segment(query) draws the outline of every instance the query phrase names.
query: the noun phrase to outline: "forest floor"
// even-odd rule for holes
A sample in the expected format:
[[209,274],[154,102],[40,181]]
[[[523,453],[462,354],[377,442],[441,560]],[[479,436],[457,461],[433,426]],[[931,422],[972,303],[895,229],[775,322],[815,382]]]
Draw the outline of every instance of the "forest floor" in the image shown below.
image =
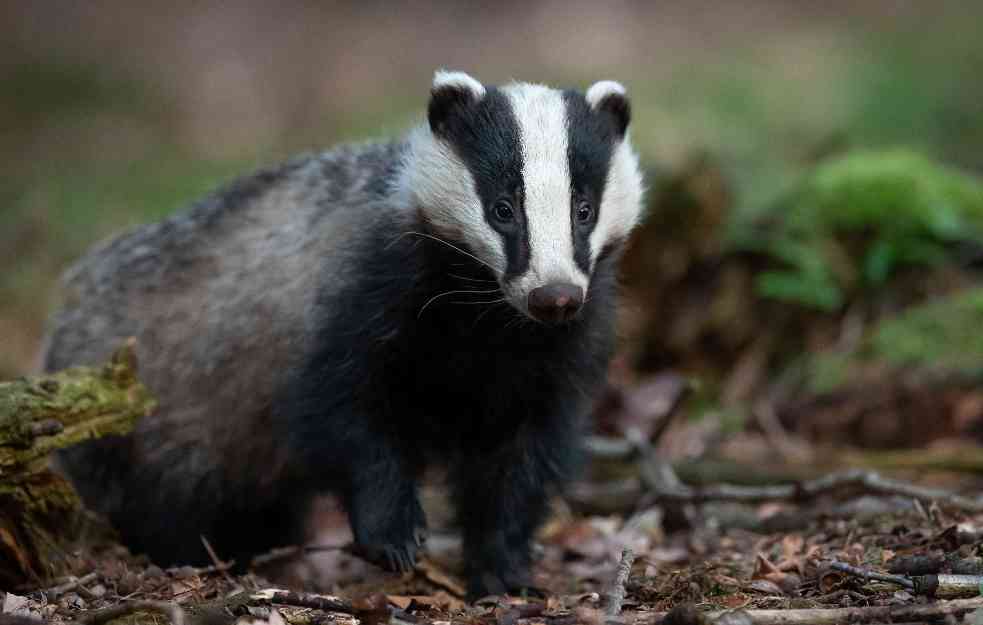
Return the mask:
[[[543,596],[490,597],[469,605],[464,600],[459,542],[424,489],[424,507],[436,509],[435,530],[415,571],[401,575],[383,572],[340,547],[350,539],[343,514],[329,505],[318,513],[320,550],[287,548],[255,560],[248,574],[234,575],[216,553],[213,567],[163,569],[116,546],[91,543],[68,555],[75,575],[43,589],[22,587],[4,596],[0,621],[13,615],[44,618],[50,622],[102,623],[136,610],[153,613],[153,623],[266,623],[270,625],[339,622],[500,625],[598,623],[807,623],[956,622],[983,623],[983,503],[980,477],[899,481],[865,471],[814,473],[807,479],[779,484],[680,486],[668,464],[644,456],[633,455],[648,491],[619,500],[616,493],[637,487],[638,481],[581,482],[538,535],[534,580]],[[674,425],[677,444],[679,432],[696,427],[687,423]]]

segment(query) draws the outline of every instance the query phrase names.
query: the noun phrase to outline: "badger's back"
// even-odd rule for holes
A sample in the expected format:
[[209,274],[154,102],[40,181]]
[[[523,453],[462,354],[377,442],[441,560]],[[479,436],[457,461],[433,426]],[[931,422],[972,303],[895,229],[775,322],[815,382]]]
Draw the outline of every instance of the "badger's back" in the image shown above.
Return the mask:
[[[135,337],[140,376],[160,402],[155,414],[139,424],[134,436],[86,445],[59,459],[91,507],[108,514],[126,532],[148,522],[114,518],[122,510],[141,510],[135,499],[180,506],[209,492],[228,493],[231,482],[250,483],[257,499],[279,495],[263,492],[285,459],[269,429],[269,405],[284,375],[302,361],[320,312],[314,298],[328,283],[343,288],[358,238],[386,219],[386,202],[402,149],[397,143],[342,148],[316,156],[301,157],[237,181],[181,213],[159,223],[139,227],[94,250],[66,273],[63,308],[52,318],[43,356],[45,370],[101,362],[128,337]],[[207,510],[187,523],[208,524]],[[128,541],[140,545],[140,535]]]

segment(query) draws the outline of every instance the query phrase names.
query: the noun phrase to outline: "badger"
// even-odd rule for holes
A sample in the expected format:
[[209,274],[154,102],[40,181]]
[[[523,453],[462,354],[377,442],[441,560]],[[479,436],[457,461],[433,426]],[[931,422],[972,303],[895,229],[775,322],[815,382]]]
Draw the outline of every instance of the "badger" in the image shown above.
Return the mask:
[[219,555],[241,561],[275,546],[304,541],[310,502],[323,493],[333,494],[345,506],[356,546],[386,567],[402,571],[412,568],[428,533],[417,485],[428,466],[443,466],[460,526],[471,598],[530,588],[531,540],[547,514],[550,495],[561,492],[582,459],[581,440],[593,398],[602,385],[614,346],[618,258],[642,212],[643,179],[629,138],[630,102],[621,83],[601,80],[583,92],[527,83],[486,86],[464,72],[436,71],[425,120],[400,140],[344,146],[295,159],[239,179],[172,217],[134,229],[92,251],[65,274],[63,305],[50,321],[42,360],[47,371],[101,362],[123,341],[135,336],[141,378],[158,399],[158,408],[127,436],[95,440],[62,454],[58,462],[90,508],[107,516],[129,547],[163,565],[205,561],[204,536]]

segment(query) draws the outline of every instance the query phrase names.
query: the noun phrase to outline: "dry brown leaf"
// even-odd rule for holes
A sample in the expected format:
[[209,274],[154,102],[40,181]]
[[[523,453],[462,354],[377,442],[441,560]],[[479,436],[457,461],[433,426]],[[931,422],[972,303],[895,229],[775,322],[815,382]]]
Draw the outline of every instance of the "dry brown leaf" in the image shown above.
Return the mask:
[[767,579],[754,579],[745,587],[748,589],[760,593],[768,595],[783,595],[785,594],[778,584]]
[[443,570],[430,560],[425,558],[417,564],[417,570],[423,573],[424,577],[429,581],[446,590],[458,597],[464,597],[466,594],[466,590],[463,584],[454,576]]
[[782,551],[783,557],[787,560],[791,560],[801,553],[805,543],[804,539],[801,535],[793,534],[783,536],[782,543]]
[[818,580],[820,589],[825,595],[839,589],[847,580],[847,576],[841,572],[830,569],[827,569],[821,573]]
[[751,597],[743,593],[732,593],[723,596],[717,600],[718,603],[727,609],[739,609],[748,605],[751,601]]
[[409,596],[391,595],[387,595],[387,601],[391,604],[405,611],[412,603],[415,597]]
[[755,569],[752,575],[752,579],[768,579],[769,576],[776,575],[782,575],[781,571],[762,554],[758,553],[756,557]]

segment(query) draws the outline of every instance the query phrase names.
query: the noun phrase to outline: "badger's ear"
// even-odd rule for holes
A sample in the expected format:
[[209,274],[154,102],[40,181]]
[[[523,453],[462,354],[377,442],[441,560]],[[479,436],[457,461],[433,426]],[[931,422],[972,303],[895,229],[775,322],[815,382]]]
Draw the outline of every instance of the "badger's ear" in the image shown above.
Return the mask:
[[613,81],[601,81],[592,85],[586,92],[586,100],[594,111],[609,115],[614,123],[619,136],[623,137],[630,123],[631,113],[630,104],[625,87],[620,83]]
[[485,87],[478,81],[466,73],[442,70],[438,70],[435,74],[431,91],[431,97],[428,108],[428,120],[432,132],[437,135],[441,135],[445,129],[447,121],[455,112],[474,104],[483,98],[486,93]]

